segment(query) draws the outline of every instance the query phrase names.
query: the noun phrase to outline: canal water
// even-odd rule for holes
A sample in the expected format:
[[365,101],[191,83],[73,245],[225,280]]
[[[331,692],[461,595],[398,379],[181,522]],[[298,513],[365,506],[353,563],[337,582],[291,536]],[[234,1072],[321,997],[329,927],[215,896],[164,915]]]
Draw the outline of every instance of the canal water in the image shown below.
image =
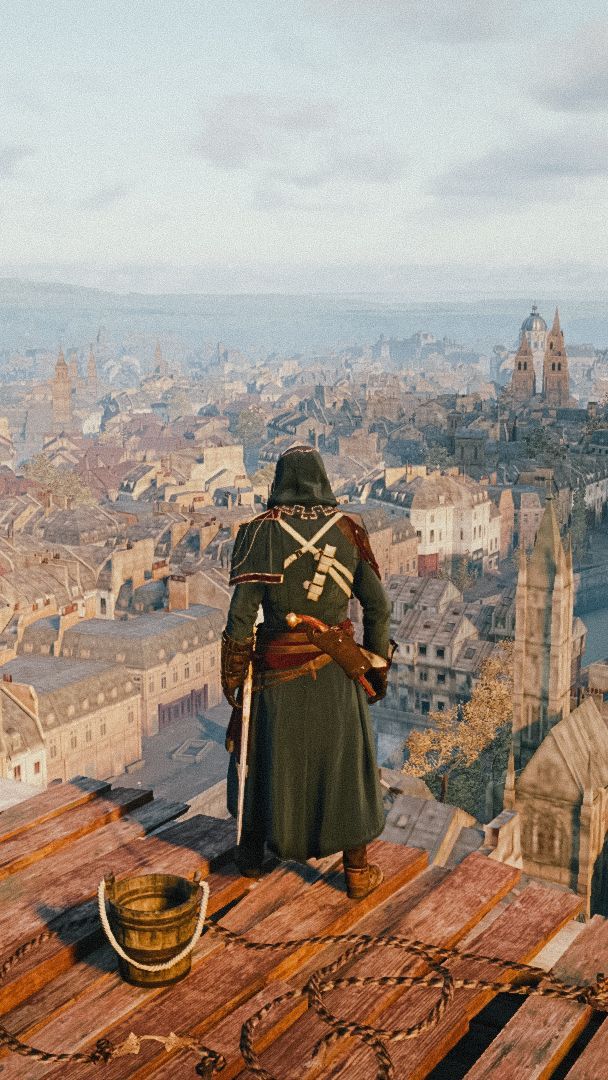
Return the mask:
[[587,628],[587,635],[586,648],[583,660],[585,665],[608,657],[608,608],[595,609],[580,616]]

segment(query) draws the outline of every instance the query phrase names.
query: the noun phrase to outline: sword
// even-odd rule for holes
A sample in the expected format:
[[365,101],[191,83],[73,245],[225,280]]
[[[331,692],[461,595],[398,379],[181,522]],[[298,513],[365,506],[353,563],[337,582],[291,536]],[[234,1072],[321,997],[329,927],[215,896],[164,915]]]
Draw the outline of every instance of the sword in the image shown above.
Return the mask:
[[241,731],[239,760],[237,765],[238,781],[237,833],[237,844],[240,844],[243,822],[245,788],[248,769],[247,762],[249,727],[251,710],[253,679],[253,666],[250,660],[243,686]]

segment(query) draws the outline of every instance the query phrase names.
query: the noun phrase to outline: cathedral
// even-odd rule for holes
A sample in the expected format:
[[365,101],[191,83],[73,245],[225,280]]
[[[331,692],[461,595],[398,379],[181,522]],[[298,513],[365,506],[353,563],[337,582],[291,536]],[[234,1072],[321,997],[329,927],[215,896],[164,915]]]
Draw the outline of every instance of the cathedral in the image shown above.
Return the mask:
[[519,347],[515,357],[510,388],[511,399],[514,407],[521,408],[533,402],[552,408],[568,407],[571,403],[567,354],[557,308],[550,331],[534,304],[531,313],[523,323],[520,332]]
[[585,898],[585,914],[608,914],[608,723],[603,685],[608,670],[605,664],[591,666],[600,669],[598,687],[590,677],[582,687],[581,664],[586,630],[580,619],[573,617],[574,588],[571,550],[562,544],[553,500],[549,495],[532,553],[528,556],[522,551],[516,597],[513,714],[513,744],[504,796],[505,809],[517,811],[520,824],[523,871],[567,887]]

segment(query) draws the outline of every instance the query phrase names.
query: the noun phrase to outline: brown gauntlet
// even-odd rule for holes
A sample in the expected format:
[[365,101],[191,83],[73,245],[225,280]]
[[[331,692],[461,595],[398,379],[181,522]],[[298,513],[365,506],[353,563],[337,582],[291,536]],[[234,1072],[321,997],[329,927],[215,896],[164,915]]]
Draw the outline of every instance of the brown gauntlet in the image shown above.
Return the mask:
[[240,642],[232,638],[224,630],[221,641],[221,683],[223,692],[228,702],[233,708],[240,709],[241,705],[236,696],[236,692],[244,683],[248,667],[253,655],[254,639],[253,635]]

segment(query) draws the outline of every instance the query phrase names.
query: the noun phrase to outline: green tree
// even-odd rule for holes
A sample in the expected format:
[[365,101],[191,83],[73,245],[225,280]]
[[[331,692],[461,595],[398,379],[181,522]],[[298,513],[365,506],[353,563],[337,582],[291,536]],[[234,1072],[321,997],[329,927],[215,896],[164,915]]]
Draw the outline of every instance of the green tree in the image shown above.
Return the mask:
[[232,428],[234,436],[246,447],[258,446],[266,439],[267,427],[263,413],[257,409],[249,408],[241,411],[237,416]]
[[445,468],[454,463],[445,447],[439,444],[435,444],[428,449],[425,455],[424,463],[431,468],[440,469]]
[[464,555],[459,557],[454,557],[451,561],[446,561],[442,566],[438,574],[439,578],[450,581],[460,592],[464,592],[474,584],[476,579],[475,574],[470,571],[468,557]]

